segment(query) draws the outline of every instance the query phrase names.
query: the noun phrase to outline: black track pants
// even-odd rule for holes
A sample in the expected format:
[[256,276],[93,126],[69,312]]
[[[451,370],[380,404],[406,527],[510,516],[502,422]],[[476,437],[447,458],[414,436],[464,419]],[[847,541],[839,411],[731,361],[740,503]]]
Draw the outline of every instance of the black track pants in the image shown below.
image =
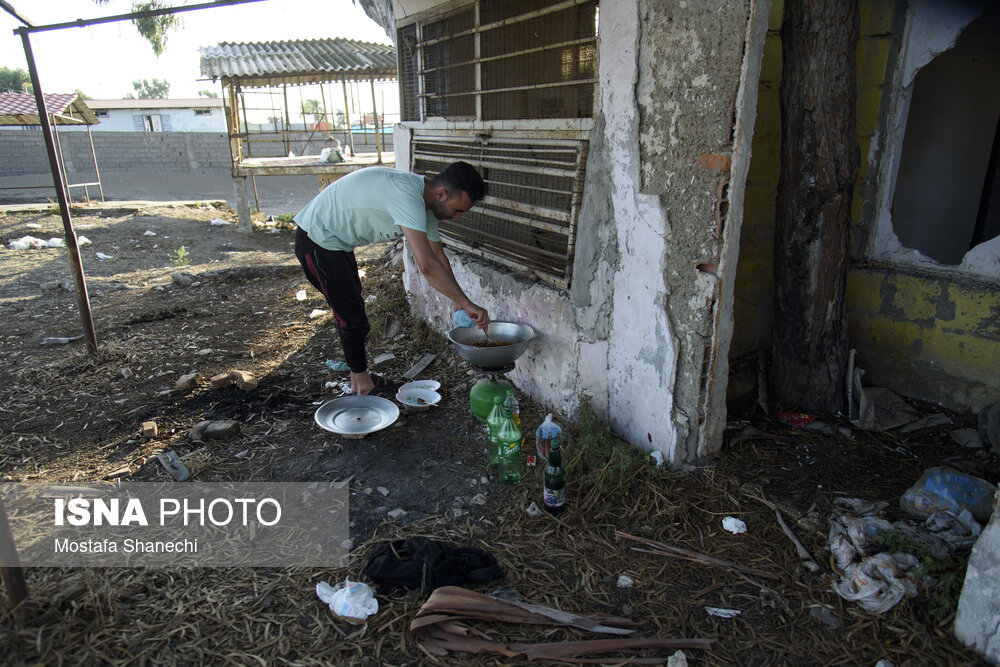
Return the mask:
[[363,301],[361,284],[354,252],[333,251],[320,247],[311,240],[305,231],[298,228],[295,239],[295,253],[309,282],[322,293],[331,307],[336,320],[346,362],[353,373],[367,370],[365,340],[370,330],[370,326]]

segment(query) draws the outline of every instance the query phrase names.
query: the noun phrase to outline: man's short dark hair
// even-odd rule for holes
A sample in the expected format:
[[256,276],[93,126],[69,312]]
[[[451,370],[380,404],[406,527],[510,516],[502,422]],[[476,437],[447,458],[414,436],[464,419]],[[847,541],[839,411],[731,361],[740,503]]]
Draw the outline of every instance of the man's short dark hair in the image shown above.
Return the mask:
[[474,203],[483,199],[487,191],[487,187],[478,171],[471,165],[463,161],[458,161],[449,165],[431,180],[436,185],[444,188],[451,194],[466,192]]

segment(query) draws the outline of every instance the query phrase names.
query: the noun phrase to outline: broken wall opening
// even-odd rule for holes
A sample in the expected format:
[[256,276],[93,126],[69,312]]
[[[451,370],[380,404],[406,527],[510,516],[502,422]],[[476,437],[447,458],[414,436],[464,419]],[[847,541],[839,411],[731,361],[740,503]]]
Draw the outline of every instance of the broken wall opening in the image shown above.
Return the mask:
[[1000,88],[988,83],[1000,80],[1000,43],[996,39],[998,24],[995,17],[984,17],[975,20],[964,29],[952,48],[940,54],[918,72],[914,81],[892,205],[892,225],[900,243],[946,265],[959,265],[968,250],[1000,234],[1000,173],[996,167],[1000,156]]

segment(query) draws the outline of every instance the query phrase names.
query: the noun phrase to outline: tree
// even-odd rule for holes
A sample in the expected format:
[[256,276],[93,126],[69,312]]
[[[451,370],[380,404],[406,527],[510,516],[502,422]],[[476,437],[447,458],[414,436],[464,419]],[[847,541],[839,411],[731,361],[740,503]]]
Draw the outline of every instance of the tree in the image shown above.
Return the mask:
[[[4,67],[0,67],[0,92],[9,93],[20,93],[30,91],[30,77],[27,71],[19,68],[15,69]],[[28,83],[27,91],[23,86]]]
[[781,172],[778,189],[774,252],[775,276],[775,311],[772,344],[771,385],[781,402],[811,411],[843,411],[845,402],[845,380],[848,351],[844,298],[846,287],[847,251],[853,186],[856,178],[859,152],[855,128],[855,52],[858,36],[857,0],[819,0],[810,3],[786,2],[782,30],[782,77],[780,104],[782,117]]
[[307,99],[301,102],[301,112],[304,117],[307,114],[320,114],[321,105],[319,101],[314,99]]
[[153,78],[150,82],[145,79],[139,80],[134,80],[132,83],[135,93],[126,95],[126,99],[149,99],[164,98],[168,97],[170,82],[163,80],[163,81]]
[[[160,16],[132,19],[138,31],[149,42],[156,56],[160,56],[165,48],[168,31],[181,25],[179,18],[174,13]],[[137,12],[159,9],[171,6],[159,0],[133,0],[132,11]],[[104,5],[111,0],[93,0],[96,4]]]
[[209,90],[201,90],[197,92],[198,97],[211,98],[219,98],[219,93]]
[[79,88],[75,90],[75,92],[82,100],[92,99],[92,97],[86,94]]

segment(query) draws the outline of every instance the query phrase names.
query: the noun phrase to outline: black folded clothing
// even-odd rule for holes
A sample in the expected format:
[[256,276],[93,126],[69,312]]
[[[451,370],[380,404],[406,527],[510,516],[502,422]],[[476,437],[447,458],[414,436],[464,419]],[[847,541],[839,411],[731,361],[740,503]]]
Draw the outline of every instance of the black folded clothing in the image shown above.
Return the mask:
[[482,550],[470,547],[460,547],[422,537],[415,537],[402,540],[379,543],[366,564],[364,573],[377,587],[379,593],[386,594],[395,587],[410,588],[420,588],[424,594],[428,594],[437,588],[450,585],[460,585],[466,582],[486,582],[503,577],[504,573],[493,556]]

